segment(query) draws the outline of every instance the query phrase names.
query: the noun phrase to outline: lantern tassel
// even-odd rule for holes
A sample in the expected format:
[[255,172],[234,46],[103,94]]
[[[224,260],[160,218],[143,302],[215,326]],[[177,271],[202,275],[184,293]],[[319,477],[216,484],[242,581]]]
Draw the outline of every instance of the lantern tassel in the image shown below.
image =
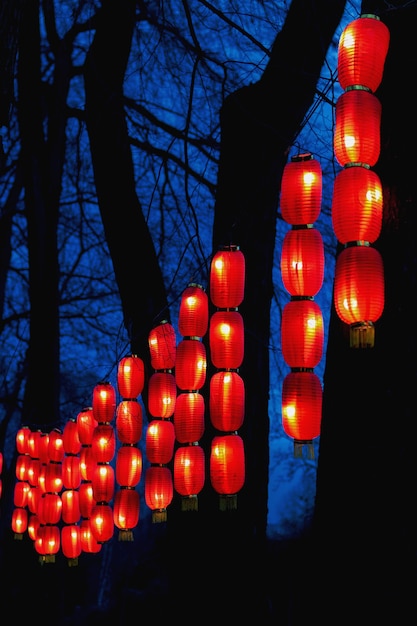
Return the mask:
[[197,495],[192,495],[184,497],[183,497],[181,501],[181,510],[184,511],[198,511],[198,499]]
[[120,541],[134,542],[133,531],[129,529],[121,529],[119,532],[118,539]]
[[306,452],[308,460],[314,460],[315,456],[314,450],[314,446],[312,441],[304,441],[294,440],[294,458],[303,458],[303,451],[304,445],[306,448]]
[[237,494],[221,494],[219,497],[219,510],[221,511],[225,511],[236,510],[237,508]]
[[67,561],[68,566],[71,567],[78,566],[78,557],[73,557],[75,558],[68,558]]
[[375,337],[375,329],[374,324],[370,321],[367,321],[356,324],[352,324],[350,327],[350,348],[370,348],[374,347]]
[[167,510],[165,509],[157,509],[159,510],[154,510],[152,513],[152,521],[153,523],[157,523],[166,522],[167,520]]

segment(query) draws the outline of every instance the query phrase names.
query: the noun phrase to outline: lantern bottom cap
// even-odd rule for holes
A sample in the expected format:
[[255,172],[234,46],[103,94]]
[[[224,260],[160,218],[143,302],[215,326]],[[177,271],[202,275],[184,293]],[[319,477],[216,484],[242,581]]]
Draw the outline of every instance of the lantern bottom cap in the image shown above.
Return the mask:
[[374,347],[375,339],[375,329],[374,325],[372,321],[364,321],[350,325],[350,334],[349,332],[350,346],[352,348],[370,348]]

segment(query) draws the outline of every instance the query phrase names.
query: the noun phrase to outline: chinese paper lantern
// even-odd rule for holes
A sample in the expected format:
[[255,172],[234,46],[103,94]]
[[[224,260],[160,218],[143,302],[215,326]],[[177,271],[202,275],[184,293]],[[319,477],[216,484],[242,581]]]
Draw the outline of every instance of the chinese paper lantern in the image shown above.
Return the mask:
[[213,437],[211,445],[209,470],[211,483],[214,489],[220,495],[219,504],[221,510],[231,510],[237,508],[237,493],[242,489],[245,479],[245,465],[244,446],[242,438],[237,434],[224,434]]
[[92,481],[86,481],[81,483],[78,491],[79,495],[79,503],[81,516],[86,519],[90,518],[93,507],[95,503],[93,492]]
[[207,363],[205,346],[198,337],[196,338],[184,338],[178,343],[177,350],[176,361],[175,378],[177,386],[182,390],[196,391],[202,388],[205,382],[206,378]]
[[176,340],[175,329],[168,321],[164,320],[150,331],[148,338],[151,364],[155,370],[170,370],[175,367],[176,357]]
[[115,418],[116,400],[116,394],[115,389],[110,382],[103,382],[96,385],[93,390],[93,395],[92,408],[94,417],[98,423],[109,423]]
[[74,419],[69,419],[65,425],[62,436],[64,451],[65,454],[70,455],[76,455],[80,453],[81,447],[81,442],[79,438],[79,431],[77,421]]
[[92,407],[87,407],[79,412],[77,416],[77,421],[78,433],[79,439],[82,445],[91,445],[94,430],[98,423],[94,415]]
[[91,511],[90,520],[90,525],[91,531],[95,539],[100,543],[104,543],[110,540],[114,533],[114,529],[113,512],[112,508],[108,502],[99,501],[94,504]]
[[192,392],[188,393],[180,393],[177,397],[175,410],[173,418],[176,439],[180,443],[196,442],[203,436],[205,427],[204,421],[205,405],[204,398],[199,392]]
[[42,436],[43,432],[39,431],[31,431],[28,437],[27,448],[28,446],[28,454],[34,459],[38,460],[40,456],[39,452],[40,440]]
[[185,445],[177,448],[174,458],[174,488],[181,496],[181,508],[183,511],[194,510],[198,510],[198,495],[204,486],[205,480],[205,457],[203,449],[198,445]]
[[62,521],[66,524],[75,524],[79,522],[81,516],[79,492],[75,489],[67,489],[69,490],[64,490],[61,496],[62,506],[62,515],[61,513]]
[[119,485],[126,487],[135,487],[139,482],[141,478],[143,462],[142,459],[142,453],[140,449],[133,445],[124,445],[119,448],[116,459],[116,480]]
[[91,481],[96,461],[93,457],[92,448],[91,446],[83,446],[80,452],[80,468],[81,476],[82,480]]
[[142,393],[144,385],[144,363],[142,359],[136,355],[132,354],[121,359],[118,365],[117,376],[117,384],[120,395],[125,399],[135,399]]
[[107,423],[99,423],[94,431],[91,445],[92,457],[96,463],[102,463],[111,462],[114,458],[116,447],[116,440],[115,431],[112,425]]
[[334,150],[335,157],[340,165],[344,166],[349,163],[364,163],[370,166],[375,166],[380,154],[380,140],[381,104],[377,97],[372,93],[364,89],[351,89],[342,93],[336,102],[335,115]]
[[90,553],[95,554],[100,552],[102,548],[102,543],[98,541],[93,534],[91,527],[91,519],[85,519],[80,522],[81,545],[82,551],[86,553]]
[[15,507],[24,508],[27,506],[28,499],[28,495],[30,490],[30,485],[25,481],[17,481],[14,487],[13,502]]
[[242,425],[244,420],[245,410],[245,388],[243,379],[237,372],[231,371],[220,371],[213,374],[210,381],[209,399],[210,417],[211,423],[217,430],[224,431],[237,431]]
[[29,426],[24,426],[19,428],[16,434],[16,449],[19,454],[29,454],[28,443],[29,437],[31,432]]
[[307,445],[311,459],[314,455],[312,441],[320,435],[322,410],[322,388],[318,376],[313,372],[309,371],[303,372],[292,371],[284,377],[282,392],[282,420],[284,432],[294,440],[294,453],[296,457],[302,456],[302,446]]
[[300,300],[292,300],[285,304],[282,312],[281,331],[281,342],[283,358],[287,364],[292,368],[312,368],[316,367],[322,358],[324,341],[324,328],[322,312],[318,304],[310,299],[302,299]]
[[185,337],[202,337],[206,334],[208,327],[208,297],[202,286],[196,283],[189,283],[182,293],[180,304],[178,319],[178,329],[181,335]]
[[175,410],[175,405],[177,392],[177,388],[174,374],[167,372],[156,372],[150,376],[148,387],[148,405],[149,413],[154,417],[159,417],[165,419],[172,417]]
[[52,462],[45,466],[44,485],[45,492],[60,493],[63,487],[62,466],[61,462],[60,464]]
[[17,507],[13,509],[11,523],[11,527],[14,534],[14,539],[21,540],[28,527],[28,513],[26,508]]
[[218,369],[237,369],[241,366],[244,356],[244,329],[243,318],[239,311],[230,311],[221,310],[214,312],[210,319],[209,330],[209,340],[211,359],[214,366]]
[[81,480],[81,461],[79,455],[68,455],[64,457],[62,465],[62,477],[63,487],[66,489],[76,489],[80,486]]
[[28,508],[30,512],[30,513],[37,514],[39,506],[39,502],[41,497],[41,492],[39,488],[40,487],[35,487],[31,486],[30,490],[28,493]]
[[171,504],[173,496],[173,481],[170,469],[164,466],[152,466],[147,468],[145,475],[145,502],[152,512],[152,522],[155,523],[165,522],[167,519],[167,507]]
[[338,47],[338,81],[343,89],[356,85],[366,86],[374,93],[379,86],[382,79],[385,61],[389,46],[390,34],[386,25],[375,15],[365,14],[350,22],[344,29],[340,37]]
[[332,223],[334,232],[339,242],[343,244],[355,241],[366,241],[372,244],[380,236],[382,222],[383,200],[382,186],[379,176],[368,167],[364,166],[347,167],[339,172],[336,177],[334,183],[332,203]]
[[119,441],[123,444],[131,444],[136,443],[141,439],[143,424],[143,413],[142,406],[136,399],[132,399],[128,400],[122,400],[118,405],[116,411],[116,431]]
[[319,231],[313,227],[301,227],[299,228],[293,228],[286,232],[283,241],[281,253],[281,273],[284,286],[291,296],[309,296],[314,297],[322,287],[324,276],[324,247],[322,237]]
[[35,541],[40,524],[39,517],[35,514],[34,514],[29,515],[29,516],[27,529],[29,538],[33,541]]
[[133,541],[133,530],[137,525],[139,521],[140,505],[140,500],[138,492],[134,489],[125,487],[119,490],[115,496],[113,510],[114,524],[119,529],[119,533],[118,537],[119,541]]
[[94,500],[97,502],[103,502],[108,503],[113,499],[115,488],[115,476],[113,467],[108,463],[98,463],[95,468],[92,481],[93,493]]
[[59,527],[56,525],[43,525],[41,524],[38,529],[37,536],[35,542],[35,548],[40,556],[40,561],[43,563],[54,563],[56,554],[59,552],[61,544],[61,535]]
[[280,202],[280,207],[282,218],[289,224],[296,225],[313,224],[318,218],[321,210],[322,192],[322,172],[320,164],[310,153],[295,155],[288,164],[285,165],[281,181]]
[[48,444],[48,456],[50,461],[58,463],[62,462],[64,455],[64,447],[63,436],[62,432],[58,429],[54,429],[49,433]]
[[31,460],[30,456],[27,454],[20,454],[17,456],[15,470],[16,478],[20,481],[28,481],[28,476],[29,468]]
[[168,420],[157,419],[151,421],[148,425],[146,436],[146,456],[150,463],[157,464],[166,464],[170,462],[173,456],[175,439],[175,432],[173,423]]
[[351,246],[342,250],[336,260],[334,291],[334,301],[337,314],[342,321],[350,325],[350,347],[372,347],[374,343],[374,324],[383,313],[385,292],[383,263],[380,252],[370,246]]
[[242,302],[244,297],[245,277],[245,258],[239,247],[235,245],[221,247],[215,254],[212,259],[210,270],[210,298],[215,307],[223,309],[239,307]]
[[78,565],[78,558],[82,552],[81,537],[81,528],[75,524],[70,524],[61,528],[61,543],[62,551],[68,562],[68,566],[74,566]]
[[59,523],[61,519],[62,507],[62,501],[60,495],[55,493],[51,493],[47,492],[41,496],[38,505],[38,511],[37,511],[41,524],[50,524],[54,525]]

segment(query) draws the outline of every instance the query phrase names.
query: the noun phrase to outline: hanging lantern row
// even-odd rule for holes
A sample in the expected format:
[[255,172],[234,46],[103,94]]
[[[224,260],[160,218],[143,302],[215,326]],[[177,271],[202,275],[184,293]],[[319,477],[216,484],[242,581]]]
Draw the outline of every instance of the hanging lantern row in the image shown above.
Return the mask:
[[233,510],[237,508],[237,495],[244,485],[245,477],[245,459],[243,439],[237,432],[244,422],[245,398],[245,386],[239,372],[244,356],[244,325],[242,316],[238,308],[244,299],[245,273],[245,258],[239,247],[233,245],[220,248],[213,256],[210,268],[210,299],[217,310],[211,315],[209,322],[209,342],[211,362],[217,370],[210,379],[209,398],[209,411],[211,423],[218,433],[212,439],[210,452],[209,467],[211,485],[219,495],[219,510]]
[[381,180],[371,169],[379,159],[380,146],[381,105],[375,93],[381,82],[390,38],[388,27],[375,15],[364,14],[346,26],[341,35],[338,48],[338,76],[340,85],[344,90],[336,104],[334,142],[334,151],[336,159],[343,168],[335,177],[332,204],[332,224],[337,239],[344,247],[336,259],[334,294],[334,304],[338,317],[349,326],[350,346],[356,348],[372,348],[376,337],[374,325],[383,313],[385,292],[383,263],[380,252],[370,246],[378,239],[381,231],[383,200]]
[[314,458],[313,440],[319,436],[321,420],[321,383],[313,370],[319,363],[323,355],[324,333],[323,317],[319,305],[314,301],[314,297],[322,287],[324,276],[324,246],[320,232],[315,228],[313,222],[319,217],[322,197],[322,171],[319,163],[309,152],[294,156],[284,168],[281,184],[280,205],[283,219],[292,226],[284,236],[281,255],[281,273],[284,286],[290,295],[290,301],[283,306],[281,325],[281,343],[283,358],[291,370],[284,378],[282,393],[282,421],[284,432],[294,440],[294,457],[301,457],[305,446],[310,458]]

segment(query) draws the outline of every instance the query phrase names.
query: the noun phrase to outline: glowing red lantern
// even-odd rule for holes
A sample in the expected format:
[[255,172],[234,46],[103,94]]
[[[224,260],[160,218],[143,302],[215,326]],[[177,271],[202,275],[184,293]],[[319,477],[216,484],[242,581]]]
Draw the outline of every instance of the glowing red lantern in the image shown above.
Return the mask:
[[334,232],[339,242],[343,244],[356,241],[366,241],[372,243],[379,237],[382,223],[383,201],[382,185],[378,175],[368,167],[354,166],[347,167],[339,172],[335,178],[332,203],[332,221]]
[[78,490],[74,489],[68,489],[63,492],[61,496],[62,504],[62,521],[66,524],[73,524],[77,523],[80,519],[81,515],[79,494]]
[[19,454],[29,454],[28,443],[29,437],[31,432],[29,427],[23,426],[17,431],[16,438],[16,449]]
[[155,523],[165,522],[167,519],[167,507],[171,504],[173,496],[173,484],[172,475],[170,469],[164,466],[151,466],[147,468],[145,475],[145,502],[152,512],[152,522]]
[[291,296],[309,296],[314,297],[322,287],[324,276],[324,247],[322,237],[319,231],[313,227],[303,227],[301,228],[293,228],[286,232],[283,241],[281,253],[281,273],[284,286]]
[[135,487],[139,482],[141,478],[143,462],[142,457],[142,453],[140,449],[133,445],[124,445],[119,448],[116,459],[116,480],[119,485],[126,487]]
[[374,343],[374,323],[383,313],[385,292],[383,260],[378,250],[369,246],[351,246],[342,250],[336,259],[334,293],[334,301],[337,314],[342,321],[350,325],[350,347],[372,347]]
[[209,343],[212,363],[218,369],[237,369],[241,366],[244,356],[244,327],[242,315],[237,311],[227,311],[221,310],[214,312],[210,319],[209,332]]
[[171,421],[167,420],[156,419],[151,421],[148,425],[146,433],[146,456],[150,463],[159,464],[166,464],[170,462],[173,456],[175,440],[175,432],[173,423]]
[[43,435],[42,431],[31,431],[28,437],[27,448],[28,446],[28,454],[34,459],[39,459],[40,455],[39,450],[40,440]]
[[100,501],[95,503],[92,509],[90,519],[90,526],[92,534],[99,543],[103,543],[110,540],[114,533],[113,509],[108,502]]
[[294,440],[294,454],[297,458],[302,455],[302,446],[307,445],[312,458],[314,455],[311,441],[320,435],[322,410],[322,387],[319,378],[314,372],[308,371],[302,372],[292,371],[283,379],[282,398],[282,420],[284,432]]
[[35,514],[31,514],[29,517],[27,529],[29,538],[33,541],[35,541],[40,524],[39,517]]
[[169,370],[175,368],[176,356],[176,337],[174,328],[168,321],[164,320],[150,331],[148,338],[148,342],[149,346],[151,363],[152,367],[156,370]]
[[175,378],[177,386],[183,390],[196,391],[202,388],[205,382],[206,378],[207,363],[205,346],[199,338],[185,338],[180,341],[177,347]]
[[202,337],[206,334],[208,327],[208,296],[201,285],[194,283],[189,283],[183,292],[181,298],[178,319],[178,329],[181,335],[187,337]]
[[90,518],[93,507],[95,503],[93,492],[92,482],[86,481],[87,482],[82,482],[78,490],[79,494],[79,503],[81,516],[84,518]]
[[119,403],[116,412],[116,430],[119,441],[123,444],[133,444],[138,442],[142,436],[143,418],[143,413],[141,404],[135,399],[124,400]]
[[205,457],[203,449],[198,445],[190,445],[186,446],[181,446],[176,450],[174,458],[174,468],[173,472],[174,478],[174,488],[182,496],[181,503],[181,508],[183,511],[188,510],[198,510],[198,495],[204,486],[205,480]]
[[365,14],[349,23],[343,30],[339,40],[338,51],[338,79],[343,90],[354,85],[359,85],[367,87],[374,93],[381,83],[385,61],[389,46],[390,34],[386,25],[375,15]]
[[335,157],[340,165],[344,166],[350,163],[365,164],[372,166],[377,162],[380,154],[380,141],[381,103],[373,93],[363,89],[352,89],[341,94],[336,103],[335,116],[334,149]]
[[136,355],[132,354],[121,359],[118,365],[117,380],[118,390],[123,399],[134,399],[142,393],[144,385],[144,361]]
[[212,424],[217,430],[229,432],[238,430],[243,424],[245,412],[245,388],[243,379],[237,372],[229,371],[221,371],[216,373],[211,376],[209,397],[210,419]]
[[31,486],[30,490],[28,493],[28,508],[31,513],[36,514],[37,514],[39,506],[39,502],[42,494],[39,488],[40,487],[33,487]]
[[80,470],[82,480],[92,481],[92,476],[96,462],[93,457],[92,448],[91,446],[83,446],[80,453]]
[[320,214],[322,197],[322,172],[320,164],[310,153],[295,155],[288,164],[285,165],[281,182],[280,203],[281,214],[283,219],[288,223],[294,225],[313,224],[318,218]]
[[47,492],[41,496],[38,505],[38,511],[37,511],[41,524],[58,524],[61,519],[62,507],[62,501],[60,496],[56,493],[51,493]]
[[175,408],[177,389],[176,382],[174,374],[167,372],[156,372],[150,376],[148,387],[148,405],[149,413],[154,417],[159,417],[165,419],[169,418],[173,415]]
[[16,478],[20,481],[27,481],[28,479],[29,468],[31,461],[31,457],[27,454],[20,454],[17,456],[15,470]]
[[245,277],[245,258],[239,247],[235,245],[221,247],[213,256],[210,269],[210,298],[214,306],[222,309],[239,307],[242,302],[244,297]]
[[173,418],[176,439],[180,443],[196,442],[203,436],[205,427],[204,419],[205,407],[204,397],[199,392],[191,392],[189,393],[181,393],[177,396],[175,412]]
[[62,463],[54,463],[52,462],[45,466],[44,483],[44,492],[60,493],[63,487],[62,467]]
[[93,400],[92,404],[93,414],[98,423],[109,423],[114,419],[116,406],[116,393],[112,384],[108,382],[104,382],[96,385],[93,391]]
[[121,488],[115,495],[113,510],[113,517],[115,526],[119,529],[119,534],[118,539],[121,541],[133,541],[133,530],[137,525],[139,520],[140,506],[140,498],[138,492],[132,488]]
[[54,429],[49,433],[48,444],[48,454],[49,460],[57,463],[61,462],[64,456],[64,449],[63,436],[62,432],[58,429]]
[[316,367],[322,358],[324,341],[324,328],[322,312],[318,304],[312,300],[308,299],[301,300],[293,300],[287,303],[283,308],[281,325],[281,341],[283,358],[287,364],[292,368],[312,368]]
[[63,487],[66,489],[77,489],[81,482],[81,464],[80,457],[75,455],[69,455],[65,456],[62,464],[62,477]]
[[214,489],[220,496],[220,510],[236,509],[237,505],[237,493],[242,489],[245,479],[245,461],[244,446],[242,438],[237,434],[227,434],[213,437],[211,445],[210,462],[210,477],[211,483]]
[[96,463],[104,463],[112,461],[114,457],[116,448],[116,439],[114,427],[107,423],[99,423],[95,429],[93,435],[91,447],[92,453],[92,457]]
[[14,533],[14,539],[19,540],[23,538],[23,535],[26,531],[28,527],[28,514],[27,509],[21,507],[13,508],[11,523],[11,527]]
[[109,502],[113,499],[115,487],[115,476],[113,467],[108,463],[98,463],[95,468],[92,481],[93,493],[94,500],[97,502]]
[[81,539],[81,547],[83,552],[95,554],[100,552],[102,548],[102,543],[98,542],[94,536],[91,527],[91,519],[86,519],[81,521],[80,527]]
[[78,563],[78,558],[82,552],[81,537],[81,528],[75,524],[71,524],[63,527],[61,530],[61,541],[62,551],[64,555],[68,560],[68,566],[76,566]]
[[25,481],[17,481],[14,487],[13,502],[15,507],[23,508],[27,506],[28,499],[28,495],[30,490],[30,485]]
[[98,423],[94,416],[92,407],[87,407],[80,412],[77,416],[78,435],[82,445],[91,445],[94,430]]
[[41,464],[39,459],[31,458],[28,469],[28,480],[31,486],[35,487],[39,486],[39,477],[41,468]]
[[71,419],[66,422],[64,429],[62,437],[63,441],[63,445],[65,454],[72,455],[76,455],[80,452],[81,448],[81,442],[79,438],[79,430],[77,422],[75,419]]
[[51,525],[41,525],[38,530],[37,537],[35,543],[35,548],[42,558],[41,561],[46,563],[51,562],[55,562],[55,555],[59,552],[61,544],[61,535],[59,527],[55,525]]

